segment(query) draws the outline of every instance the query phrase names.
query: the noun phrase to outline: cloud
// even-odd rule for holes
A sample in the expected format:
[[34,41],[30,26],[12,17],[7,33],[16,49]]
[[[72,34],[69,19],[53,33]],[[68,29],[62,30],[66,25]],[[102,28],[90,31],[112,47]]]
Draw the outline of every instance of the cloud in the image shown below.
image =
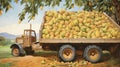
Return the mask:
[[[5,32],[17,35],[23,34],[24,29],[29,29],[30,28],[30,24],[13,24],[9,25],[0,27],[0,32]],[[32,29],[36,31],[36,33],[39,33],[40,25],[41,24],[35,23],[33,24],[32,25]]]

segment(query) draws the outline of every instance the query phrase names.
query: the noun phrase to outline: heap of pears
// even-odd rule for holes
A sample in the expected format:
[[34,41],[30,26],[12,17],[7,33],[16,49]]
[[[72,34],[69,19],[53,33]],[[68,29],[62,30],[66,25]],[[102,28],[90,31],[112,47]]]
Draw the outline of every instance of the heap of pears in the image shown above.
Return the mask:
[[109,38],[107,39],[114,38],[120,38],[120,29],[118,29],[115,25],[114,26],[111,22],[108,17],[105,16],[102,12],[94,11],[90,12],[86,11],[79,11],[75,12],[71,11],[62,10],[58,11],[47,11],[45,14],[43,27],[42,32],[42,38],[47,39],[56,39],[73,38],[75,39],[80,38],[101,38],[105,39]]

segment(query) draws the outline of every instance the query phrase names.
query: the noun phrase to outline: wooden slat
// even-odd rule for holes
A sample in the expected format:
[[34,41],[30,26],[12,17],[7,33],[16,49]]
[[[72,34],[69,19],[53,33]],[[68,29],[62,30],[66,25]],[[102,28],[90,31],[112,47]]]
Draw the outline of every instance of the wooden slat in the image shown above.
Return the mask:
[[108,17],[112,24],[120,30],[120,26],[110,17],[105,13],[103,14],[107,17]]
[[89,39],[86,38],[82,39],[40,39],[40,43],[120,43],[120,39]]

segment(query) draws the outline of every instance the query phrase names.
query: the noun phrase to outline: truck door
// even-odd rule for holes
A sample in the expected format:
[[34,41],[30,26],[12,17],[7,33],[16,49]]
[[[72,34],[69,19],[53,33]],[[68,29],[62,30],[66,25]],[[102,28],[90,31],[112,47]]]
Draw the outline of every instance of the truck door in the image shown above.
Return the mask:
[[30,45],[30,32],[26,30],[24,32],[24,42],[23,46],[25,47],[29,47]]

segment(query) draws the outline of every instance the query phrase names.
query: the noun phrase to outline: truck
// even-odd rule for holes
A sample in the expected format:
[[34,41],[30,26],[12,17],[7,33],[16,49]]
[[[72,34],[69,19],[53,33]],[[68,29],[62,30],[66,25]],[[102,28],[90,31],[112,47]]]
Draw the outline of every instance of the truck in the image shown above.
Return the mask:
[[[114,36],[113,38],[98,38],[97,36],[96,38],[87,38],[87,37],[85,38],[85,37],[80,37],[80,38],[77,38],[77,37],[72,37],[70,38],[68,37],[68,38],[64,37],[63,38],[62,37],[60,38],[60,37],[56,38],[53,37],[53,38],[49,38],[51,36],[52,37],[52,35],[50,35],[50,32],[52,32],[52,30],[50,30],[50,32],[49,31],[47,35],[49,35],[49,36],[46,36],[45,38],[43,34],[45,33],[43,31],[46,26],[46,22],[48,22],[49,23],[50,21],[48,21],[46,20],[46,16],[48,16],[49,17],[49,15],[47,15],[49,12],[45,12],[45,15],[43,19],[44,19],[40,27],[40,30],[39,30],[39,42],[36,42],[37,39],[36,38],[37,38],[35,31],[31,29],[31,26],[30,26],[30,29],[26,29],[24,30],[24,34],[21,37],[18,37],[16,38],[16,43],[13,44],[10,47],[12,49],[12,51],[11,50],[13,56],[21,56],[24,55],[25,52],[27,55],[32,55],[34,53],[35,50],[40,50],[43,49],[43,50],[49,51],[50,50],[50,51],[57,51],[57,53],[58,55],[57,55],[60,58],[60,60],[64,61],[64,62],[71,62],[71,61],[74,61],[76,58],[77,54],[78,56],[81,56],[86,59],[86,60],[93,63],[99,62],[102,59],[102,55],[104,54],[102,52],[103,50],[107,50],[110,51],[111,54],[113,54],[116,53],[116,51],[120,53],[120,50],[119,49],[120,49],[120,38],[119,37],[120,35],[119,34],[115,36],[119,38],[115,38]],[[111,23],[113,26],[116,27],[118,31],[118,33],[120,33],[120,26],[118,24],[116,24],[116,22],[110,18],[109,16],[106,14],[105,13],[102,13],[105,16],[103,19],[105,18],[107,18],[110,22],[109,23]],[[66,21],[65,17],[61,17],[64,16],[65,11],[64,11],[61,13],[62,16],[59,16],[60,18],[62,18],[63,20]],[[57,15],[58,16],[57,14],[54,14],[55,12],[53,12],[53,14],[52,13],[50,13],[51,14],[50,16],[52,16],[54,14],[54,15]],[[59,11],[56,11],[56,13],[60,13]],[[68,14],[66,13],[66,15],[69,15],[69,13]],[[93,14],[97,16],[97,13],[96,14]],[[92,28],[87,31],[91,30],[91,29],[94,29]],[[70,17],[67,17],[67,18],[70,18]],[[58,19],[58,20],[61,20],[61,19]],[[55,31],[58,29],[55,29]],[[57,22],[57,20],[55,22]],[[52,24],[50,24],[51,26]],[[73,12],[70,12],[73,13]],[[74,13],[75,14],[76,12]],[[89,13],[89,12],[86,12]],[[69,21],[68,19],[67,20]],[[92,32],[93,33],[94,31]],[[76,15],[78,15],[76,14]],[[60,22],[58,21],[58,22]],[[80,26],[80,27],[82,27]],[[64,27],[64,28],[66,28]],[[80,29],[78,31],[79,31]],[[85,12],[84,13],[85,13]],[[84,14],[83,14],[84,15]],[[83,17],[84,18],[84,17]],[[95,17],[94,17],[95,18]],[[54,18],[55,19],[55,18]],[[72,19],[72,18],[71,18]],[[98,19],[97,19],[98,20]],[[101,20],[101,19],[100,19]],[[87,22],[87,21],[86,21]],[[104,23],[105,23],[105,22]],[[53,23],[54,24],[54,23]],[[64,30],[64,29],[63,29]],[[82,29],[81,29],[82,30]],[[67,31],[67,30],[66,30]],[[84,30],[83,30],[84,31]],[[99,32],[99,31],[98,31]],[[59,32],[60,33],[60,32]],[[54,34],[54,33],[53,34]],[[66,34],[66,33],[65,34]]]

